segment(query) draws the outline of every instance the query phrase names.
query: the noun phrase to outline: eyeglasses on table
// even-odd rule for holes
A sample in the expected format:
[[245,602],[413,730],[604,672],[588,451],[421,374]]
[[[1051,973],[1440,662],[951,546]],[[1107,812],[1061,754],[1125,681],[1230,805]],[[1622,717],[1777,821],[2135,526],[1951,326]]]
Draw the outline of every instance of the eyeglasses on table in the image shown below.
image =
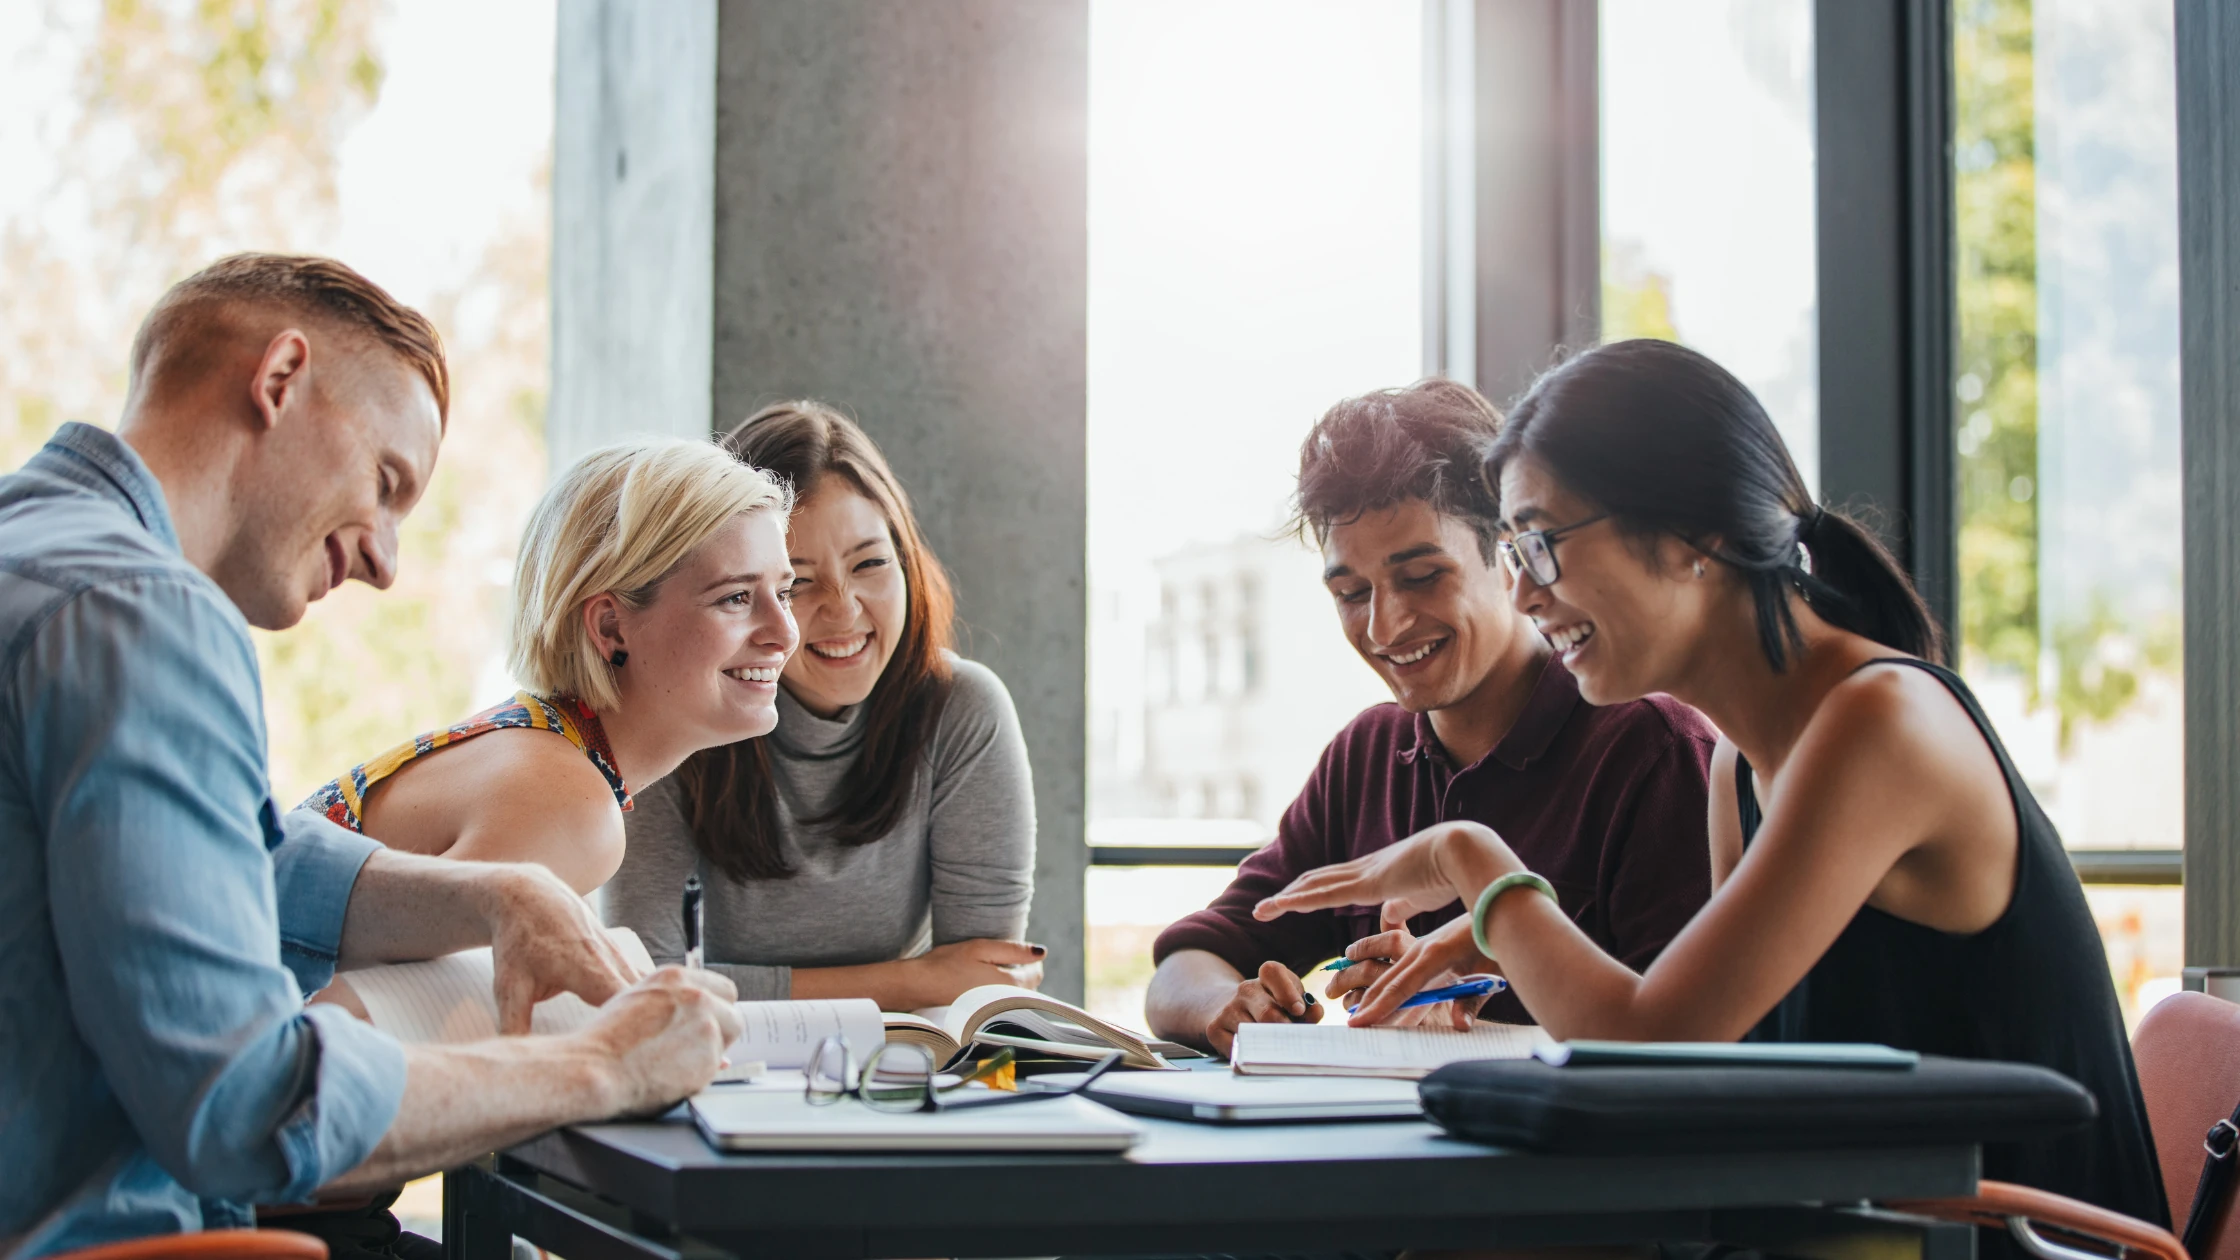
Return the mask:
[[826,1036],[816,1045],[805,1071],[804,1098],[813,1105],[832,1105],[851,1097],[876,1110],[894,1113],[952,1111],[1022,1103],[1075,1095],[1122,1062],[1125,1054],[1116,1051],[1100,1059],[1077,1081],[1062,1089],[997,1093],[985,1097],[961,1098],[956,1095],[968,1085],[1014,1063],[1014,1051],[1007,1046],[953,1079],[944,1080],[928,1050],[910,1043],[886,1043],[865,1058],[858,1069],[854,1049],[844,1036]]

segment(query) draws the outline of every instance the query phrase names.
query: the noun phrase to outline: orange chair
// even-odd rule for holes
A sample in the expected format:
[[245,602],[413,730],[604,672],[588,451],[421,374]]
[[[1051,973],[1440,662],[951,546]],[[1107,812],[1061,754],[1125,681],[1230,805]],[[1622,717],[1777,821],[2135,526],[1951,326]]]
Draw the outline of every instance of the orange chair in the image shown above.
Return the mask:
[[[2183,1226],[2206,1155],[2204,1135],[2228,1118],[2240,1096],[2240,1005],[2188,991],[2159,1002],[2142,1021],[2133,1037],[2134,1054],[2172,1220]],[[2231,1228],[2240,1193],[2230,1193],[2204,1226],[2193,1257],[2170,1231],[2066,1197],[2006,1183],[1984,1180],[1972,1198],[1892,1202],[1885,1206],[1917,1215],[2007,1229],[2028,1252],[2048,1260],[2074,1260],[2092,1255],[2065,1240],[2082,1240],[2161,1260],[2240,1260],[2240,1231]]]
[[158,1235],[60,1253],[49,1260],[328,1260],[329,1250],[324,1240],[301,1233],[269,1229],[235,1229]]

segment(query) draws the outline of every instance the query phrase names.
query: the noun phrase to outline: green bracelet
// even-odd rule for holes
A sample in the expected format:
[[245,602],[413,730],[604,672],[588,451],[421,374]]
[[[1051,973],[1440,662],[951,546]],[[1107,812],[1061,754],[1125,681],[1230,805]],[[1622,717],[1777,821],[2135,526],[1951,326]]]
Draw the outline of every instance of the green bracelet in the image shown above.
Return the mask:
[[1486,936],[1486,919],[1491,907],[1496,899],[1511,888],[1522,886],[1532,887],[1560,906],[1560,902],[1552,885],[1540,875],[1527,871],[1517,871],[1500,877],[1487,886],[1477,898],[1471,917],[1473,941],[1480,954],[1489,959],[1494,957]]

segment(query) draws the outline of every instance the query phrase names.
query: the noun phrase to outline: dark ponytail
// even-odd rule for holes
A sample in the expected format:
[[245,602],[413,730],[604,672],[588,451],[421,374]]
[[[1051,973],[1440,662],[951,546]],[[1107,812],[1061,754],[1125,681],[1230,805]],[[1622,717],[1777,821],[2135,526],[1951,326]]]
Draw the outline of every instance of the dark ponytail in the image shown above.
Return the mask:
[[1487,480],[1497,485],[1503,466],[1520,455],[1535,459],[1569,490],[1595,503],[1635,536],[1675,535],[1741,574],[1752,591],[1761,646],[1774,668],[1782,671],[1803,642],[1789,601],[1794,591],[1830,624],[1926,660],[1942,661],[1942,633],[1897,561],[1872,532],[1844,514],[1815,506],[1778,432],[1749,388],[1704,355],[1668,342],[1632,339],[1592,349],[1543,374],[1515,407],[1486,459]]

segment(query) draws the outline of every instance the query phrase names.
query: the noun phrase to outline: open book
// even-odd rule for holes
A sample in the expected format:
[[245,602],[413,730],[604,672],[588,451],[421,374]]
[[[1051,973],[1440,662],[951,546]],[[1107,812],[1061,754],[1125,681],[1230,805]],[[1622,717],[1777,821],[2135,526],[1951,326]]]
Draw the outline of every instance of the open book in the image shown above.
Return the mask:
[[886,1040],[919,1044],[944,1064],[973,1044],[1011,1046],[1027,1054],[1095,1060],[1116,1049],[1124,1051],[1127,1066],[1149,1069],[1173,1069],[1165,1055],[1198,1057],[1197,1051],[1115,1025],[1069,1003],[1014,985],[985,985],[966,991],[951,1005],[913,1013],[886,1013]]
[[[338,977],[356,994],[374,1025],[407,1043],[460,1043],[499,1036],[491,951],[484,947],[426,961],[353,970]],[[741,1002],[736,1005],[745,1023],[745,1033],[727,1050],[731,1065],[716,1079],[724,1081],[750,1080],[768,1068],[801,1068],[823,1037],[843,1034],[857,1047],[876,1047],[886,1037],[877,1005],[866,999]],[[569,993],[540,1002],[532,1012],[532,1033],[550,1035],[579,1030],[597,1018],[597,1009]],[[641,942],[626,929],[608,929],[627,957],[651,968]]]
[[1539,1026],[1478,1022],[1467,1033],[1444,1027],[1350,1027],[1343,1024],[1246,1024],[1239,1027],[1231,1057],[1234,1071],[1241,1075],[1352,1076],[1418,1079],[1451,1062],[1486,1059],[1520,1059],[1532,1056],[1537,1045],[1553,1043]]

